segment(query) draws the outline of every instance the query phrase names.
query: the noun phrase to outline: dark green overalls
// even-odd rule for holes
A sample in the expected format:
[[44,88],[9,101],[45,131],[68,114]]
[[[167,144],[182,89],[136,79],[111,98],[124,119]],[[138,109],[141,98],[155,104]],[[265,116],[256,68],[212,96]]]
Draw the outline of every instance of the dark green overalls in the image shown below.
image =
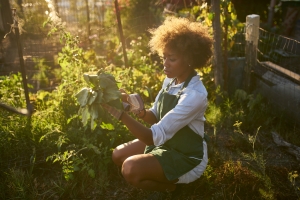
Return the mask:
[[[149,153],[154,155],[159,161],[168,180],[174,180],[178,178],[194,168],[202,161],[203,155],[203,138],[191,129],[186,125],[181,129],[169,140],[163,144],[159,146],[152,145],[145,148],[145,153]],[[157,111],[159,119],[158,120],[162,119],[164,115],[174,108],[177,104],[183,89],[187,86],[191,79],[195,74],[194,74],[188,78],[181,89],[176,95],[172,95],[168,93],[168,89],[175,79],[172,80],[162,92],[158,98]]]

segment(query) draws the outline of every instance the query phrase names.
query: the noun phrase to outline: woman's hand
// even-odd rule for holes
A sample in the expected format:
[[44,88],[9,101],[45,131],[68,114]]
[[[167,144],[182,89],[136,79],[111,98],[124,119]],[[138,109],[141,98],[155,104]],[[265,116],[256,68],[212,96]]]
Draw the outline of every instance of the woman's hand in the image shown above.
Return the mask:
[[120,89],[121,95],[121,99],[123,103],[124,109],[126,111],[133,112],[135,114],[140,114],[142,110],[143,111],[145,110],[144,105],[144,103],[142,99],[139,94],[130,94],[128,95],[124,89]]
[[130,105],[130,109],[129,111],[134,113],[135,114],[139,114],[140,112],[145,110],[144,105],[144,103],[142,99],[139,94],[130,94],[127,100]]
[[110,114],[115,118],[118,120],[120,120],[122,116],[123,112],[122,110],[119,110],[113,107],[108,105],[109,104],[102,104],[102,107]]

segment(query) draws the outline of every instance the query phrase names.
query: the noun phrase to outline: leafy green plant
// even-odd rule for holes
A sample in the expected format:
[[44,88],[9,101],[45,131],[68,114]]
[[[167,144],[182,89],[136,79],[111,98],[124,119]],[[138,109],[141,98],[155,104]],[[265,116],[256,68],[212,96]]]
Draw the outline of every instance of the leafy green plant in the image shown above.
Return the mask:
[[298,171],[293,171],[288,173],[288,178],[293,187],[298,198],[300,198],[300,193],[299,195],[300,191],[300,188],[296,182],[296,180],[299,176]]
[[262,184],[262,186],[259,190],[260,194],[263,199],[273,199],[274,197],[274,192],[272,187],[273,187],[270,177],[266,174],[266,161],[264,157],[263,151],[262,151],[257,148],[255,148],[255,145],[258,133],[259,133],[260,127],[259,127],[254,135],[245,135],[242,131],[240,127],[242,123],[238,122],[233,125],[237,128],[236,132],[243,135],[243,136],[247,138],[248,141],[252,148],[252,152],[248,153],[243,152],[241,153],[242,157],[249,161],[249,168],[255,177],[257,177]]
[[6,177],[3,181],[6,183],[9,190],[5,190],[8,192],[0,195],[5,199],[32,199],[37,198],[37,189],[35,184],[34,183],[32,174],[29,173],[21,169],[16,169],[12,168],[9,172],[6,173]]
[[46,74],[49,72],[50,68],[50,67],[45,64],[45,59],[33,58],[33,63],[34,61],[35,65],[34,67],[39,71],[33,75],[32,79],[36,81],[38,85],[38,88],[44,88],[49,86],[49,78],[47,78],[51,75]]
[[[123,108],[120,100],[121,94],[118,87],[114,77],[110,74],[106,73],[102,70],[101,70],[95,75],[84,74],[84,79],[88,84],[91,88],[86,87],[82,89],[75,95],[80,105],[79,113],[82,117],[82,122],[84,126],[85,126],[90,118],[91,124],[91,129],[94,130],[97,123],[100,125],[102,122],[104,115],[105,117],[105,112],[101,104],[108,104],[122,110]],[[106,123],[109,121],[103,121]]]
[[205,115],[206,118],[208,123],[213,127],[214,131],[214,136],[216,136],[217,132],[217,128],[219,127],[221,122],[222,122],[222,115],[221,108],[216,105],[217,104],[211,103],[210,103],[208,107],[207,111]]

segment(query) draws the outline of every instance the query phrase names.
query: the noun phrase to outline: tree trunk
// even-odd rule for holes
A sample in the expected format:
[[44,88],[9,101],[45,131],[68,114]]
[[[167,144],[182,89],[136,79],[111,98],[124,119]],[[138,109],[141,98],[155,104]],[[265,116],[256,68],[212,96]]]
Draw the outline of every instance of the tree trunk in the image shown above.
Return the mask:
[[[221,91],[223,90],[223,83],[222,56],[222,50],[221,46],[222,40],[222,35],[220,19],[220,0],[211,0],[212,12],[214,14],[213,23],[212,21],[213,29],[214,42],[213,44],[214,54],[213,59],[214,79],[215,85],[216,87],[220,87]],[[218,98],[217,96],[216,103],[220,103],[221,100],[219,96]]]

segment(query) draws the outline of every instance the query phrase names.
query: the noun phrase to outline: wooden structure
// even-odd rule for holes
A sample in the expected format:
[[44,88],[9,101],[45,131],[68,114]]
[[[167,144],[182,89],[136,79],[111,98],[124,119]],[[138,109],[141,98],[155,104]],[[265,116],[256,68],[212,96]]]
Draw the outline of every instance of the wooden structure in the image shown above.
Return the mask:
[[[266,98],[280,110],[282,111],[284,117],[288,117],[293,121],[300,122],[300,75],[290,70],[283,67],[271,60],[268,53],[276,50],[270,48],[269,52],[264,52],[266,61],[264,60],[259,60],[257,55],[258,51],[262,54],[262,44],[258,44],[262,39],[259,34],[259,15],[248,15],[246,21],[246,53],[245,59],[246,61],[244,71],[244,87],[248,92],[255,93],[259,93]],[[300,46],[300,43],[292,39],[286,38],[290,40],[290,43],[295,42],[295,45],[290,45],[295,49],[294,53],[296,57],[300,58],[300,52],[296,50],[296,44]],[[281,51],[290,50],[286,47],[289,43],[287,42],[282,47],[278,45],[276,48],[282,48]],[[273,42],[277,42],[273,40]]]

